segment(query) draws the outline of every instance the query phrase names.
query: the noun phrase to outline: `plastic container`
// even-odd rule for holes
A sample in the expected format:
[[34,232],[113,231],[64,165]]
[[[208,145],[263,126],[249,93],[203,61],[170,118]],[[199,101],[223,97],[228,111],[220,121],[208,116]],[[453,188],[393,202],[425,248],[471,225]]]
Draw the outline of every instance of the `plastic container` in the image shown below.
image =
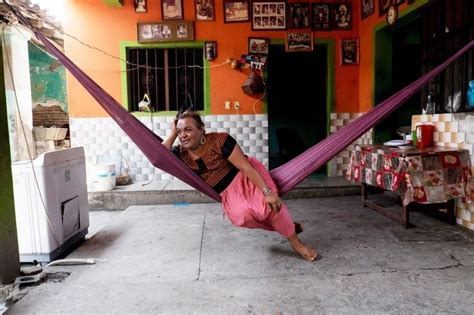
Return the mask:
[[115,164],[111,163],[106,164],[98,164],[94,166],[95,175],[94,186],[97,191],[109,191],[114,189],[116,184],[116,179]]
[[416,146],[420,149],[422,149],[430,147],[433,145],[433,138],[434,126],[425,124],[426,125],[418,125],[416,128]]
[[469,83],[469,88],[467,92],[467,97],[468,105],[470,108],[474,108],[474,80],[471,80]]
[[413,130],[411,134],[412,136],[412,141],[413,145],[417,145],[417,131],[415,130]]

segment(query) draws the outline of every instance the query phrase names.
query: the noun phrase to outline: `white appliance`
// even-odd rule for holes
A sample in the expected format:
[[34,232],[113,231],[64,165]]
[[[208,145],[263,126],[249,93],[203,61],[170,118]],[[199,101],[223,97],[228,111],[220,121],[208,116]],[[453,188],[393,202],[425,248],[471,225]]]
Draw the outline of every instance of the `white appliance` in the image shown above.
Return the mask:
[[89,209],[87,195],[86,173],[84,149],[80,147],[44,153],[33,161],[20,161],[12,163],[12,168],[17,230],[21,262],[33,262],[46,263],[56,259],[63,254],[78,242],[84,239],[88,231],[89,223]]

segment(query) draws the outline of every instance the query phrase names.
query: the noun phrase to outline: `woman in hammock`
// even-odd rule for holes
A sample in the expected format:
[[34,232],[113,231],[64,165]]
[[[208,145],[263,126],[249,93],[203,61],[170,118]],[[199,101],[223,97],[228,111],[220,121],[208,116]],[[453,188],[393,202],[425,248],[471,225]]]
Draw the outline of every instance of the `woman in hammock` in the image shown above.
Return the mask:
[[[199,114],[191,110],[179,114],[173,125],[171,134],[163,141],[164,145],[170,149],[217,192],[221,195],[224,212],[233,224],[237,226],[251,228],[258,228],[270,231],[276,231],[287,238],[293,249],[307,261],[314,261],[317,255],[315,250],[301,242],[296,233],[302,231],[301,224],[293,222],[287,207],[278,196],[276,187],[267,170],[259,161],[244,154],[234,138],[226,133],[205,133],[205,126]],[[176,138],[180,140],[180,145],[172,147]]]

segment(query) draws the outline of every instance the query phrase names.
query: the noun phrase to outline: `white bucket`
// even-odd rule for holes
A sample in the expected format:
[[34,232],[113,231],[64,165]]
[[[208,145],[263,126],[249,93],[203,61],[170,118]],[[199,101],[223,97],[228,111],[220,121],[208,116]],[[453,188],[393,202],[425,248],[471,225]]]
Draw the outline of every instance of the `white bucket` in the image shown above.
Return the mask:
[[95,177],[94,184],[96,191],[105,191],[114,190],[116,183],[116,179],[115,164],[112,163],[108,164],[99,164],[94,166],[95,173]]

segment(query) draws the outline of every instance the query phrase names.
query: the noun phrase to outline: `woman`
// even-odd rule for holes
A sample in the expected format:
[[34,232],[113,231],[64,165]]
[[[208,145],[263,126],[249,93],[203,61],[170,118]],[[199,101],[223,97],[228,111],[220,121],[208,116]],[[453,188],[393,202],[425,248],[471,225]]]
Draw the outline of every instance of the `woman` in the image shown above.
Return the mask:
[[[287,207],[282,202],[277,193],[277,189],[266,168],[254,158],[245,156],[235,139],[226,133],[212,133],[206,134],[203,121],[197,112],[188,110],[179,115],[173,124],[171,134],[164,140],[163,144],[170,149],[217,192],[221,195],[224,212],[234,225],[249,228],[258,228],[277,232],[286,237],[295,251],[308,261],[314,261],[317,255],[314,249],[302,243],[297,236],[297,230],[301,230],[301,225],[293,222]],[[176,138],[180,140],[180,145],[172,147]]]

